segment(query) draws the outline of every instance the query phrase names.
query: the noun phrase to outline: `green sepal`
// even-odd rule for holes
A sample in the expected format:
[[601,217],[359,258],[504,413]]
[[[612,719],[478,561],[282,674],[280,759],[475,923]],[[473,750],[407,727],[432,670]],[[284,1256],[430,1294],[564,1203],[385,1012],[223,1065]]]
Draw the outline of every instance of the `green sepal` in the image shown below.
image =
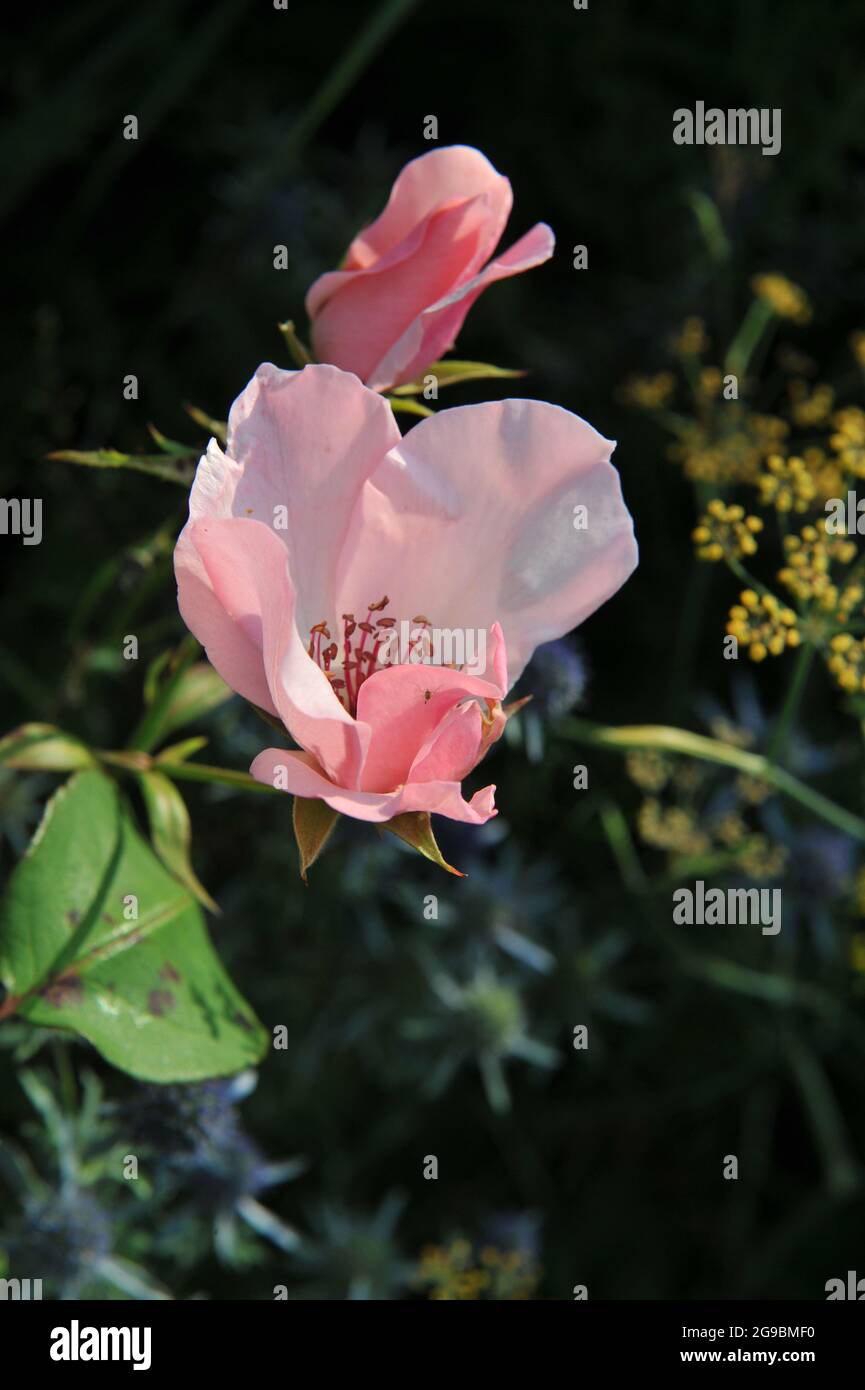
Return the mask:
[[460,878],[467,876],[446,862],[438,846],[431,825],[431,818],[429,812],[409,812],[398,815],[384,824],[383,828],[390,831],[434,863],[448,872]]
[[334,828],[339,814],[318,798],[302,798],[295,795],[293,809],[293,825],[299,853],[301,878],[307,883],[307,872],[324,848]]

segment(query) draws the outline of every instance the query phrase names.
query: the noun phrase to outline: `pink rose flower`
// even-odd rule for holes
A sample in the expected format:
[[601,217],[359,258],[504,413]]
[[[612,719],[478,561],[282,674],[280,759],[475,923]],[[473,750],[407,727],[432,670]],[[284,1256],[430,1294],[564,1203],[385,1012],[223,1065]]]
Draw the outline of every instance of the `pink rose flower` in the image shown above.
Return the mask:
[[[316,365],[291,373],[265,363],[231,408],[225,453],[212,439],[191,487],[190,514],[174,553],[181,615],[232,689],[282,722],[301,751],[270,747],[253,760],[252,775],[304,798],[320,798],[338,812],[376,823],[408,811],[427,811],[478,824],[495,814],[493,785],[464,800],[460,784],[502,732],[508,679],[516,680],[537,645],[567,633],[616,591],[637,564],[632,525],[610,457],[613,445],[582,420],[559,407],[530,400],[507,400],[446,410],[421,421],[402,438],[386,400],[334,366]],[[445,637],[464,648],[462,661],[429,665],[427,658],[444,649]],[[574,525],[578,509],[585,508],[586,529]]]
[[453,345],[472,303],[489,284],[539,265],[553,255],[554,237],[548,225],[539,223],[498,259],[488,261],[501,237],[512,206],[512,186],[479,151],[464,145],[436,149],[408,163],[398,176],[384,212],[351,243],[341,270],[323,274],[310,288],[306,300],[316,358],[355,373],[375,391],[414,380]]

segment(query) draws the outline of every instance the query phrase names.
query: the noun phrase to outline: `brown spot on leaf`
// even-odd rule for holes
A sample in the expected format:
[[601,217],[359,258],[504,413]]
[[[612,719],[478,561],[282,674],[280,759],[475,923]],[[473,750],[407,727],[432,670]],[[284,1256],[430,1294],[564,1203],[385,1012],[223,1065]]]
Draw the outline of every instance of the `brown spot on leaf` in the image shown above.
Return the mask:
[[164,980],[172,982],[180,982],[182,978],[180,973],[176,969],[170,962],[166,962],[159,972],[159,977]]
[[80,912],[76,909],[69,909],[66,914],[67,919],[71,925],[77,925],[80,920]]
[[253,1025],[249,1019],[240,1012],[236,1011],[233,1016],[233,1021],[246,1032],[252,1031]]
[[155,1016],[159,1017],[164,1015],[176,1006],[176,1000],[171,991],[157,989],[149,992],[147,1002],[148,1011]]
[[39,993],[46,1002],[58,1009],[80,1005],[84,996],[84,985],[80,977],[74,974],[69,974],[64,976],[60,976],[46,985]]

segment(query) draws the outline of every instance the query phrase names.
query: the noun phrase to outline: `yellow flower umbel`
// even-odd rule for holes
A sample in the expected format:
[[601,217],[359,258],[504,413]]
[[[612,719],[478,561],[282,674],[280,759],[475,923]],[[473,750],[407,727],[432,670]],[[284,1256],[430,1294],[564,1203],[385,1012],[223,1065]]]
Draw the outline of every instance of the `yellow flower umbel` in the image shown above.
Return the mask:
[[774,843],[765,835],[759,834],[750,839],[737,856],[738,865],[748,877],[757,880],[770,880],[778,877],[783,873],[788,857],[788,852],[785,847]]
[[804,429],[820,426],[828,422],[834,401],[834,390],[830,385],[818,384],[811,390],[806,382],[800,379],[793,379],[788,386],[791,402],[790,413],[795,424]]
[[669,404],[676,388],[676,377],[671,371],[663,371],[652,375],[630,377],[621,389],[622,398],[629,404],[649,411],[662,409]]
[[760,493],[760,500],[765,505],[773,504],[779,512],[786,513],[790,511],[803,512],[807,510],[817,493],[817,486],[804,459],[797,457],[784,458],[776,454],[768,458],[765,472],[760,475],[757,481]]
[[802,451],[802,457],[810,473],[815,486],[815,506],[822,509],[826,501],[840,496],[846,487],[844,472],[836,459],[828,455],[822,447],[810,446]]
[[723,382],[723,374],[719,367],[710,365],[700,368],[695,387],[695,393],[700,401],[710,401],[719,395]]
[[765,460],[783,448],[790,425],[780,417],[761,415],[747,411],[740,402],[723,402],[716,407],[717,421],[688,420],[680,429],[678,439],[668,447],[668,457],[681,465],[687,478],[719,485],[730,485],[755,482]]
[[712,737],[718,741],[726,743],[733,747],[747,750],[752,748],[756,741],[754,732],[750,729],[735,723],[722,714],[717,714],[709,722],[709,729]]
[[509,1301],[529,1299],[537,1286],[541,1271],[528,1255],[519,1250],[502,1251],[488,1245],[476,1254],[471,1243],[464,1239],[455,1239],[447,1246],[426,1246],[422,1252],[413,1283],[429,1288],[429,1299],[469,1301],[481,1299]]
[[844,632],[832,638],[830,644],[830,654],[827,660],[828,669],[833,675],[842,689],[850,693],[865,691],[865,639],[857,639],[852,633]]
[[703,320],[695,315],[686,319],[678,332],[671,341],[672,350],[677,356],[686,357],[696,357],[702,355],[708,346],[708,341]]
[[784,540],[786,565],[778,573],[779,582],[800,602],[812,604],[822,612],[831,614],[840,622],[846,622],[853,610],[860,605],[865,594],[861,585],[855,581],[840,585],[831,574],[832,564],[847,565],[857,556],[856,545],[842,536],[831,536],[826,533],[825,523],[822,519],[814,525],[805,525],[798,536],[787,536]]
[[829,441],[838,458],[838,463],[844,471],[857,477],[865,477],[865,413],[857,407],[847,407],[836,412],[832,418],[835,431],[830,437]]
[[805,324],[811,320],[811,308],[808,298],[804,291],[784,276],[776,273],[768,273],[754,276],[751,281],[751,287],[754,293],[768,303],[776,315],[799,324]]
[[638,833],[646,844],[678,856],[689,856],[706,852],[711,844],[711,837],[701,829],[693,811],[680,806],[665,806],[653,795],[644,799],[639,809],[637,820]]
[[735,778],[735,788],[743,803],[750,806],[758,806],[774,793],[771,785],[757,778],[741,773]]
[[745,514],[744,508],[737,504],[726,506],[722,499],[715,499],[709,502],[705,513],[692,533],[698,558],[714,562],[727,558],[737,559],[755,554],[757,549],[756,535],[763,529],[763,522],[759,517]]
[[632,781],[645,792],[660,792],[669,781],[670,769],[666,759],[655,750],[633,750],[626,756],[626,770]]
[[747,648],[749,657],[756,662],[764,660],[767,655],[781,655],[786,648],[799,646],[801,639],[797,624],[797,614],[791,609],[783,606],[775,596],[770,594],[759,595],[751,589],[741,592],[740,603],[731,608],[726,632]]

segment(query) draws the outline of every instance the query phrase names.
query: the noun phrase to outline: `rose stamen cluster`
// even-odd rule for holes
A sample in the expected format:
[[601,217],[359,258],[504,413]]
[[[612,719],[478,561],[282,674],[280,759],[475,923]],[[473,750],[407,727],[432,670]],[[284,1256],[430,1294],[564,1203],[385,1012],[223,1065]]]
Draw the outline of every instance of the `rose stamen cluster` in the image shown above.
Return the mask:
[[[346,710],[355,716],[360,688],[370,676],[398,663],[392,658],[389,640],[398,620],[390,616],[374,617],[389,605],[390,599],[386,597],[368,605],[366,619],[358,621],[353,613],[342,613],[339,625],[340,641],[334,641],[328,624],[324,619],[311,627],[308,653],[323,672]],[[429,619],[418,614],[411,621],[411,636],[404,656],[406,661],[428,662],[429,649],[423,639],[431,625]],[[462,667],[448,664],[448,669],[462,669]],[[367,640],[372,639],[372,645],[367,649]]]

